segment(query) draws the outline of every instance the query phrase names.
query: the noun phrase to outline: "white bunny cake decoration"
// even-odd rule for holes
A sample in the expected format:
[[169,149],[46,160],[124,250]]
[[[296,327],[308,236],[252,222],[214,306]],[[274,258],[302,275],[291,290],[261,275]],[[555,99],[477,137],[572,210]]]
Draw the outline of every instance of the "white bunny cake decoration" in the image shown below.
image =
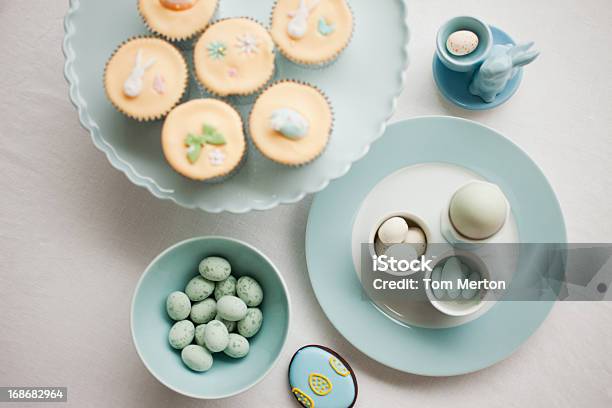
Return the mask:
[[290,20],[288,26],[287,31],[290,37],[294,39],[300,39],[304,37],[308,29],[308,19],[312,11],[317,7],[321,0],[312,0],[309,6],[307,3],[307,0],[301,0],[297,9],[289,13]]
[[143,86],[143,79],[145,72],[155,64],[156,60],[153,58],[149,60],[144,64],[143,63],[142,49],[138,49],[134,66],[128,77],[124,83],[123,87],[123,91],[126,96],[133,98],[137,97],[141,94]]

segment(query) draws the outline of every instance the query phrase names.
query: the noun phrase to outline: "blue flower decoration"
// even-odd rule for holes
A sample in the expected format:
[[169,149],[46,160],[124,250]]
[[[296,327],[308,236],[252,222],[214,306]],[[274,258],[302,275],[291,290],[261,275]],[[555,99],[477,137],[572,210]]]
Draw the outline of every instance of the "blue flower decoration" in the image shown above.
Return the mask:
[[217,41],[207,44],[208,56],[214,59],[221,59],[226,56],[227,48],[224,43]]

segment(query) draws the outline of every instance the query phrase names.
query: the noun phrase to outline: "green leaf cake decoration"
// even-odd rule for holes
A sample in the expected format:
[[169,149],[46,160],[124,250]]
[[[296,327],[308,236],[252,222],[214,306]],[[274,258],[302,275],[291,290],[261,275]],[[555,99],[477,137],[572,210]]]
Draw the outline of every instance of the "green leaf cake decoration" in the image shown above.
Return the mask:
[[191,133],[188,134],[185,140],[185,144],[187,147],[187,157],[190,163],[195,163],[200,157],[203,147],[207,144],[216,146],[225,145],[226,141],[225,137],[214,127],[206,124],[204,124],[202,130],[202,134],[198,135]]

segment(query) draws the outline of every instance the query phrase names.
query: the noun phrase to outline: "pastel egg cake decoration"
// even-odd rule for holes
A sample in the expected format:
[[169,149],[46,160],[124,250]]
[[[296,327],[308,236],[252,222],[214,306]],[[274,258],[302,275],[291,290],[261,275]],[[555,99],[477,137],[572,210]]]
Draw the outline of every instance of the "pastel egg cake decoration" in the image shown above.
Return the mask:
[[206,181],[218,181],[234,173],[243,161],[246,151],[246,143],[243,131],[242,121],[237,111],[225,102],[213,99],[195,99],[178,106],[167,116],[162,129],[162,147],[166,160],[172,168],[182,175],[193,180]]
[[233,95],[249,95],[255,93],[264,87],[273,76],[275,71],[275,55],[274,44],[267,30],[260,24],[254,20],[240,17],[223,19],[212,24],[202,35],[197,42],[194,49],[194,60],[195,74],[198,81],[212,94],[223,97]]
[[318,89],[311,85],[293,80],[281,80],[271,85],[257,98],[249,116],[249,122],[248,127],[250,136],[257,149],[267,158],[281,164],[291,166],[301,166],[309,163],[321,155],[328,143],[333,129],[333,111],[327,97]]
[[357,381],[348,363],[334,351],[326,347],[315,345],[308,345],[300,349],[294,354],[289,367],[289,383],[291,392],[299,403],[306,408],[350,408],[354,406],[358,393]]
[[299,64],[310,65],[323,65],[335,60],[348,45],[352,37],[354,25],[352,12],[346,0],[277,0],[272,13],[271,34],[281,53],[290,60]]
[[188,81],[188,71],[186,62],[180,52],[171,44],[163,40],[150,37],[139,37],[127,41],[117,48],[107,63],[104,74],[104,80],[105,90],[108,98],[115,108],[126,115],[140,121],[146,121],[159,119],[165,116],[181,99],[186,89]]
[[138,0],[138,10],[146,26],[153,32],[171,41],[179,41],[188,39],[205,30],[216,11],[218,6],[219,0]]

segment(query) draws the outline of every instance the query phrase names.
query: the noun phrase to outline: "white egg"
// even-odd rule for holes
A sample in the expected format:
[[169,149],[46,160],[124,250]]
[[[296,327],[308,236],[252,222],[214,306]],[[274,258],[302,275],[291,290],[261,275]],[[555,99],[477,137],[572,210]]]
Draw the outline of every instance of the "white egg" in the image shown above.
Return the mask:
[[450,219],[454,228],[462,235],[470,239],[477,240],[487,239],[495,234],[502,228],[505,223],[508,209],[508,205],[504,195],[500,188],[494,184],[482,182],[472,182],[460,188],[453,196],[451,200],[449,212]]
[[385,244],[393,244],[402,243],[408,231],[408,225],[405,219],[398,217],[392,217],[387,220],[382,224],[378,230],[378,237],[381,242]]
[[417,252],[417,256],[421,256],[425,253],[427,245],[426,237],[423,230],[417,227],[413,227],[408,230],[404,239],[404,242],[411,245]]
[[478,46],[479,42],[479,38],[474,32],[467,30],[462,30],[451,33],[449,36],[446,43],[447,50],[452,54],[456,56],[464,56],[470,54],[475,51]]

